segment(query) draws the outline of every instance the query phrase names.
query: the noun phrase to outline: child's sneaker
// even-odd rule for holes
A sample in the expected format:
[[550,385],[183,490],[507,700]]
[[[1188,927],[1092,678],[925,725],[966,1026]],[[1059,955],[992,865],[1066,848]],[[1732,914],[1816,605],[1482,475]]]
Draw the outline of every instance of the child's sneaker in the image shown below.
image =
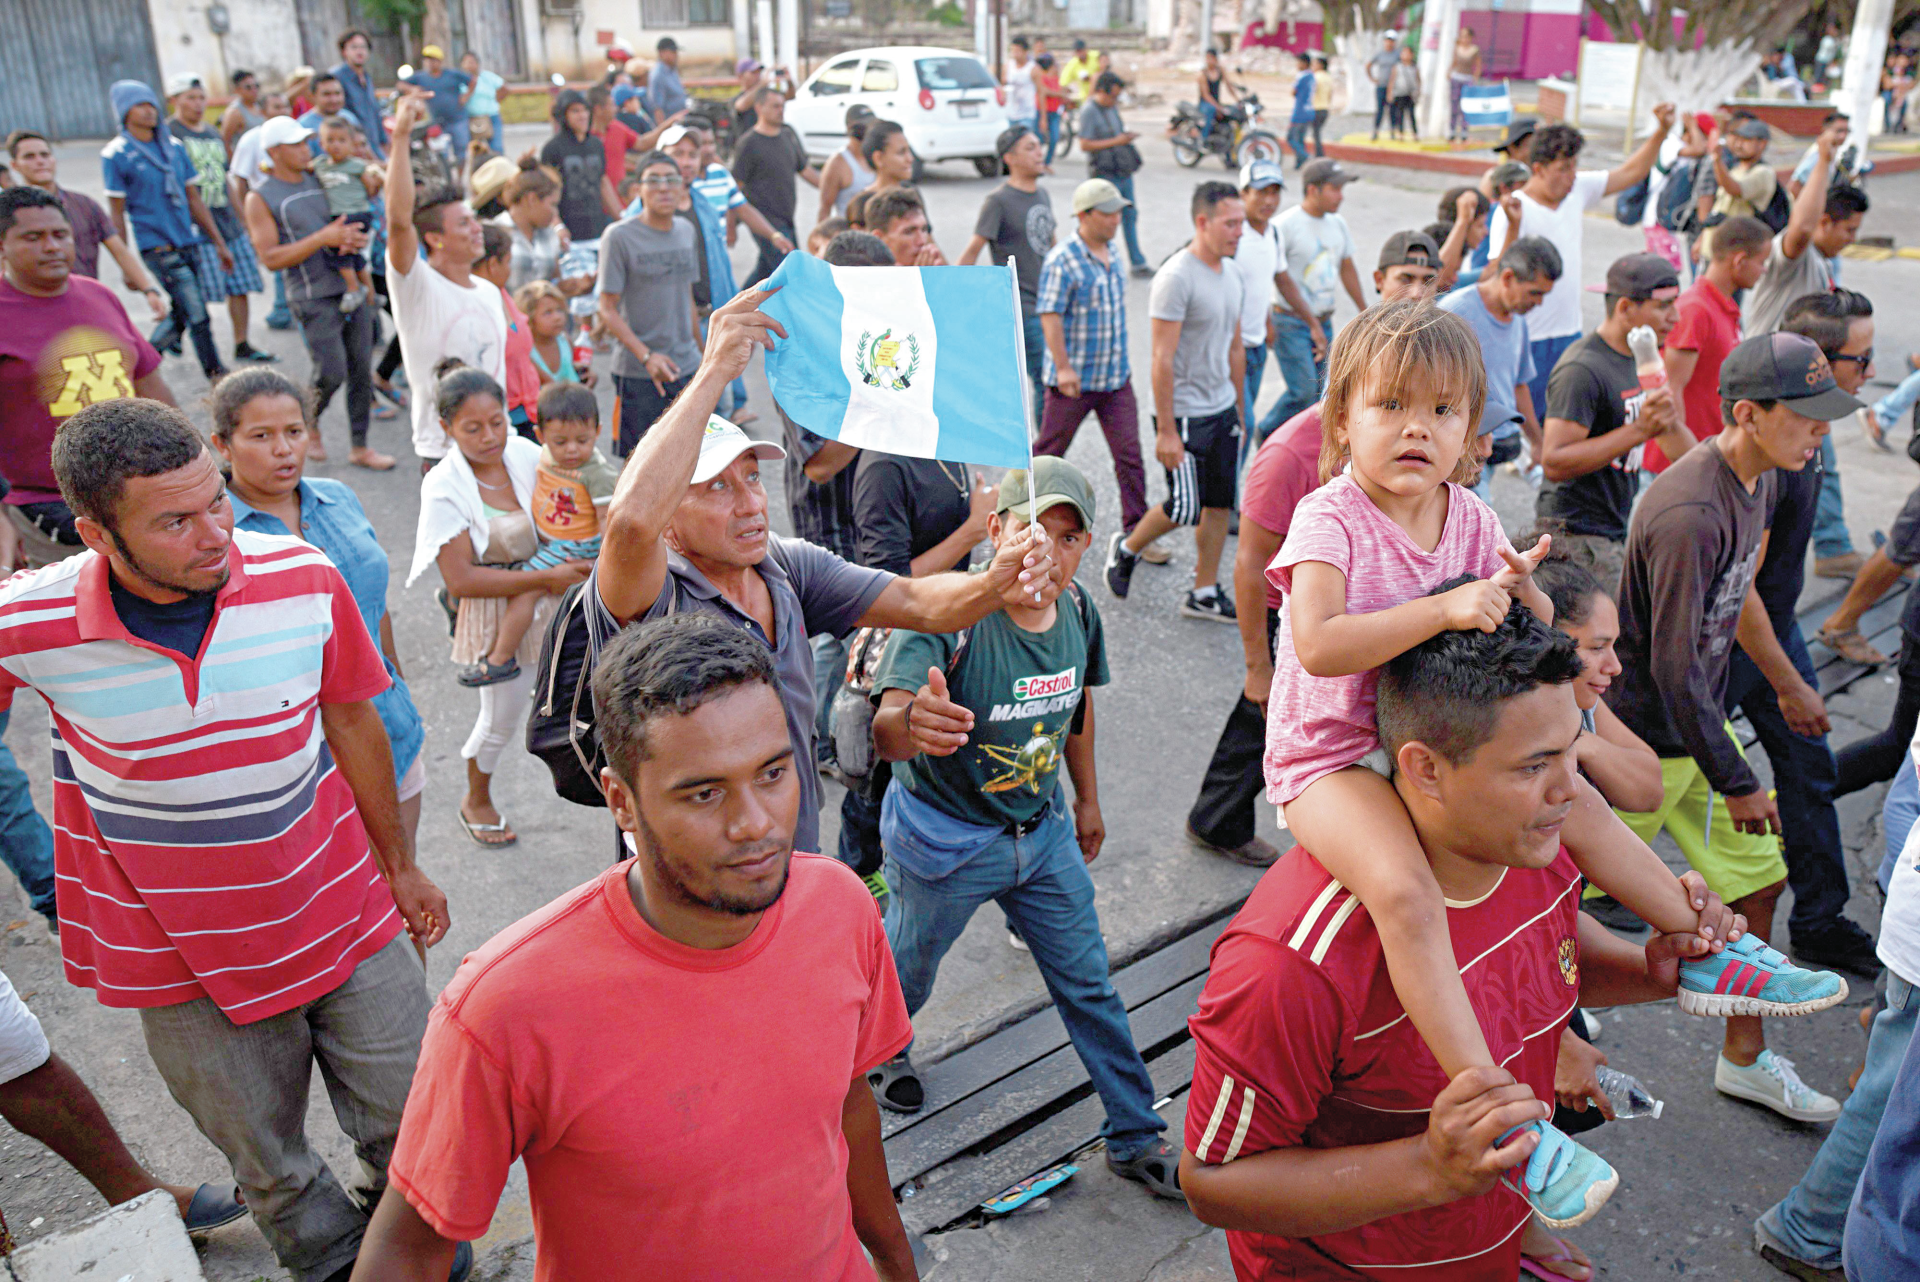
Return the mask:
[[348,290],[342,297],[339,306],[340,312],[349,314],[359,309],[366,302],[366,291],[359,289]]
[[1763,1016],[1797,1016],[1822,1010],[1844,1001],[1849,993],[1847,982],[1835,973],[1800,968],[1753,934],[1747,934],[1717,953],[1680,962],[1677,1000],[1681,1008],[1691,1014],[1714,1017],[1738,1015]]
[[1592,1217],[1608,1200],[1620,1181],[1618,1175],[1604,1159],[1571,1139],[1544,1119],[1501,1135],[1501,1144],[1520,1131],[1531,1129],[1539,1134],[1539,1143],[1525,1164],[1508,1170],[1501,1178],[1509,1187],[1520,1193],[1548,1227],[1556,1229],[1577,1226]]
[[1806,1085],[1799,1077],[1792,1061],[1763,1049],[1752,1066],[1738,1066],[1721,1054],[1716,1065],[1715,1088],[1723,1094],[1763,1105],[1792,1120],[1807,1122],[1830,1122],[1837,1119],[1841,1111],[1840,1102]]

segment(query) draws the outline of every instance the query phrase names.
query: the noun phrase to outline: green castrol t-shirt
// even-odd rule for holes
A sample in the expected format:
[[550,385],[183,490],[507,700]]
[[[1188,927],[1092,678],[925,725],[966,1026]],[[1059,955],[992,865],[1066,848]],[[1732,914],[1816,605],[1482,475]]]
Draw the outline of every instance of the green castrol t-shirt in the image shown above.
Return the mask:
[[[1058,597],[1055,622],[1044,633],[1023,630],[998,611],[972,627],[956,668],[946,673],[951,699],[975,712],[975,726],[967,744],[945,758],[920,755],[894,765],[895,779],[919,798],[953,817],[994,828],[1033,819],[1049,802],[1084,691],[1109,681],[1101,620],[1087,594],[1069,590]],[[916,690],[927,681],[929,668],[946,670],[961,642],[958,634],[927,635],[900,630],[892,634],[874,690]]]

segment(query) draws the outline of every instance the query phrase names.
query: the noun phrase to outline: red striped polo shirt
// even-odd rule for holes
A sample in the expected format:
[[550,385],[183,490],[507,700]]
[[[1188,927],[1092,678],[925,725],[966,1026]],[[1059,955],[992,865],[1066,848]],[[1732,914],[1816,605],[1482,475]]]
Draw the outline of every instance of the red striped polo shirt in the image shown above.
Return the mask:
[[112,607],[108,560],[90,551],[0,584],[0,706],[9,706],[15,688],[33,688],[51,706],[57,896],[66,977],[113,1007],[154,1007],[209,997],[239,1025],[269,1017],[329,992],[402,928],[390,891],[374,862],[352,793],[324,742],[320,705],[367,700],[389,685],[384,667],[343,579],[322,553],[298,539],[234,532],[230,568],[199,655],[190,661],[131,635]]
[[[1185,1145],[1203,1162],[1215,1165],[1286,1146],[1325,1149],[1381,1143],[1425,1132],[1430,1106],[1448,1081],[1395,997],[1374,923],[1359,900],[1298,847],[1270,869],[1212,951],[1210,972],[1190,1027],[1197,1045],[1195,1075],[1186,1115]],[[1508,868],[1490,894],[1468,904],[1448,902],[1447,922],[1466,989],[1496,1062],[1549,1102],[1559,1038],[1578,997],[1577,871],[1563,848],[1545,869]],[[1531,1213],[1523,1198],[1501,1185],[1484,1195],[1310,1239],[1232,1231],[1226,1234],[1236,1275],[1240,1279],[1419,1279],[1423,1282],[1478,1282],[1517,1275],[1521,1234]]]

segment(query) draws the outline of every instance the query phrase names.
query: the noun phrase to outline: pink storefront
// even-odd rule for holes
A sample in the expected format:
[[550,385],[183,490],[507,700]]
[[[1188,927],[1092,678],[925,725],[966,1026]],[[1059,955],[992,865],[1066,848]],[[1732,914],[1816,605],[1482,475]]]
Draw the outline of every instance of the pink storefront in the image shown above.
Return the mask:
[[[1553,76],[1570,77],[1577,71],[1580,37],[1610,42],[1615,36],[1598,17],[1584,13],[1582,0],[1508,0],[1490,5],[1489,0],[1467,0],[1469,6],[1461,11],[1461,24],[1474,30],[1481,48],[1484,77],[1534,80]],[[1323,24],[1316,20],[1283,24],[1269,34],[1258,21],[1250,27],[1240,43],[1296,49],[1325,49]]]

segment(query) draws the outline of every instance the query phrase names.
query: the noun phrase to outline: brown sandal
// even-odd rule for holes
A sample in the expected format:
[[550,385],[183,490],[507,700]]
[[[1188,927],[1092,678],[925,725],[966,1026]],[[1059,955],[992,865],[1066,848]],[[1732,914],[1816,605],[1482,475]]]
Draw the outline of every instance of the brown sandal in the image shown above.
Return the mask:
[[1835,630],[1822,628],[1817,635],[1818,640],[1843,659],[1865,667],[1877,667],[1886,665],[1890,659],[1866,641],[1857,628]]

